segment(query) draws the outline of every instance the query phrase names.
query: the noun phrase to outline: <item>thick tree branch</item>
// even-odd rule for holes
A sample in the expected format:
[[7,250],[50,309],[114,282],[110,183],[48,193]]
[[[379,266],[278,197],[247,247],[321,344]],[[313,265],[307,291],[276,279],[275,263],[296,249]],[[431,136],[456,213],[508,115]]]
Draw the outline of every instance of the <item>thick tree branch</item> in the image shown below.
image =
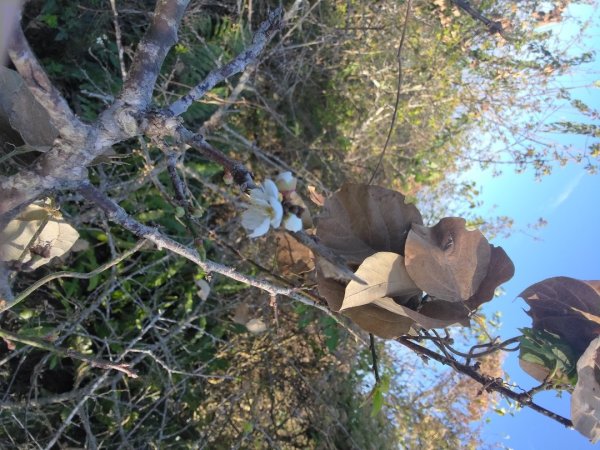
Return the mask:
[[71,140],[77,140],[85,131],[85,125],[76,117],[59,91],[52,83],[31,49],[20,26],[15,26],[11,34],[8,47],[9,57],[31,92],[48,113],[51,121],[64,139]]
[[506,387],[502,379],[496,379],[481,373],[473,367],[461,363],[452,358],[437,353],[416,343],[409,337],[401,337],[396,340],[403,345],[419,354],[435,360],[445,365],[449,366],[458,372],[467,376],[481,384],[485,390],[497,392],[506,397],[516,401],[522,406],[526,406],[558,422],[567,427],[573,427],[572,421],[553,412],[533,402],[530,396],[526,393],[521,394],[513,391]]
[[177,116],[182,114],[190,107],[193,102],[198,100],[217,84],[233,75],[243,71],[247,66],[253,64],[273,35],[283,26],[282,15],[282,8],[280,7],[270,13],[266,21],[262,23],[253,38],[251,45],[230,62],[223,66],[210,72],[204,80],[187,94],[172,104],[168,109],[173,114]]
[[146,109],[152,98],[153,91],[156,81],[165,58],[170,49],[177,41],[177,34],[181,19],[190,0],[158,0],[156,6],[152,22],[143,39],[139,44],[136,52],[120,98],[125,104],[142,110]]

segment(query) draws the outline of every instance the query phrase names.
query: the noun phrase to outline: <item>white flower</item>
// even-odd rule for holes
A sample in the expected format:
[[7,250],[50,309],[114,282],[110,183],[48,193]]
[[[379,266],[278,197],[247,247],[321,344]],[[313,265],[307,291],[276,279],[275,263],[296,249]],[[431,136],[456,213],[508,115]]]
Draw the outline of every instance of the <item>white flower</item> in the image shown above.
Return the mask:
[[283,221],[283,224],[286,229],[293,232],[300,231],[302,228],[302,221],[297,215],[290,213],[288,213]]
[[296,188],[297,180],[289,170],[278,175],[275,182],[279,190],[283,193],[289,191],[294,191]]
[[280,226],[283,214],[283,208],[279,198],[279,192],[276,185],[273,181],[266,179],[262,187],[250,190],[249,204],[244,206],[248,209],[242,213],[242,225],[250,234],[248,236],[252,238],[261,236],[268,232],[271,225],[275,228]]

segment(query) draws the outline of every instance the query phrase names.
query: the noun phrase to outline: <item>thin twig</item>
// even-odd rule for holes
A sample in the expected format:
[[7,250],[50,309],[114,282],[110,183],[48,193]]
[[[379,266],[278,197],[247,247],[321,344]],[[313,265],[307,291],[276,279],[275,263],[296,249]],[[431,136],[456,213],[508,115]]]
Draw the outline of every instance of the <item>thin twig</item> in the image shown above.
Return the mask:
[[116,42],[121,73],[122,78],[124,81],[127,77],[127,73],[125,64],[124,59],[124,52],[122,44],[122,38],[121,31],[119,23],[118,12],[116,5],[116,0],[110,0],[111,7],[113,15],[113,20],[115,31]]
[[231,61],[225,65],[210,72],[204,80],[196,86],[187,94],[169,106],[168,110],[174,115],[178,116],[185,112],[191,105],[195,101],[201,98],[218,83],[242,71],[249,65],[254,63],[267,44],[274,35],[283,26],[282,15],[282,8],[280,7],[271,12],[266,20],[260,25],[253,38],[251,45]]
[[83,273],[63,271],[50,274],[37,281],[16,296],[14,300],[4,303],[0,303],[0,313],[13,307],[24,300],[36,290],[45,284],[55,279],[62,278],[66,278],[89,279],[118,264],[136,252],[145,244],[145,240],[141,240],[133,247],[125,252],[119,257],[104,264],[89,273]]
[[410,14],[412,0],[408,0],[406,3],[406,13],[401,38],[398,48],[397,54],[398,66],[398,79],[395,103],[391,122],[383,149],[380,154],[377,164],[369,180],[368,184],[371,184],[375,178],[383,160],[385,154],[396,122],[397,116],[401,93],[403,77],[401,53],[404,45]]
[[123,373],[132,378],[137,378],[138,376],[135,372],[130,369],[128,364],[117,364],[101,359],[91,357],[70,349],[66,349],[54,346],[50,342],[30,337],[19,335],[3,329],[0,329],[0,337],[7,340],[17,342],[37,348],[48,351],[61,357],[67,358],[71,358],[83,361],[89,364],[93,367],[116,370]]
[[373,334],[369,332],[370,347],[372,358],[372,367],[376,383],[378,384],[380,381],[380,377],[378,367],[378,362],[376,349],[375,344],[375,339]]

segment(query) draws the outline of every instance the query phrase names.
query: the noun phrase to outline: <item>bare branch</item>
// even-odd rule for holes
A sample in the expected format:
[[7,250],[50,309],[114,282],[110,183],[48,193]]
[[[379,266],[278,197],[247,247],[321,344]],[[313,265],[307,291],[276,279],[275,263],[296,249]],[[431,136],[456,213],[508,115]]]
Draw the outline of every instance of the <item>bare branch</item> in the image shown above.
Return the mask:
[[6,330],[0,329],[0,337],[12,341],[18,342],[37,348],[48,351],[61,357],[77,359],[85,362],[89,364],[93,367],[116,370],[125,374],[132,378],[136,378],[139,376],[130,369],[128,364],[118,364],[108,361],[91,357],[75,351],[71,349],[67,349],[56,347],[47,341],[19,335]]
[[115,29],[115,35],[121,73],[122,79],[125,80],[127,76],[126,66],[124,60],[124,52],[122,42],[122,38],[120,26],[119,22],[118,11],[116,5],[116,0],[110,0],[111,7],[113,15],[113,21]]
[[254,63],[266,45],[277,31],[283,26],[282,15],[282,8],[280,7],[271,12],[266,20],[260,26],[253,38],[251,46],[246,49],[230,62],[223,66],[210,72],[204,80],[187,94],[172,104],[168,109],[173,114],[177,116],[185,112],[191,105],[195,101],[201,98],[218,83],[242,71],[249,65]]
[[13,301],[2,302],[0,298],[0,313],[13,307],[24,300],[36,290],[45,284],[55,279],[64,278],[89,279],[116,265],[136,252],[144,245],[145,241],[143,239],[133,247],[118,257],[98,267],[94,270],[88,273],[69,272],[65,271],[52,273],[42,278],[34,283],[18,295]]
[[488,391],[495,391],[506,397],[516,401],[522,406],[526,406],[558,422],[567,427],[573,427],[572,421],[561,416],[533,402],[527,393],[521,394],[517,393],[506,387],[502,379],[496,379],[483,374],[477,371],[474,367],[463,364],[456,360],[437,353],[412,341],[413,337],[401,337],[396,340],[398,342],[419,354],[435,360],[443,364],[451,367],[458,372],[467,376],[481,384]]
[[65,139],[74,140],[81,137],[86,131],[86,127],[79,120],[71,110],[66,101],[58,90],[52,83],[31,49],[20,26],[15,26],[11,34],[8,47],[9,57],[24,80],[27,86],[36,99],[49,114],[51,122]]
[[154,87],[162,65],[169,50],[177,41],[177,34],[180,22],[190,0],[158,0],[156,6],[152,22],[143,39],[139,44],[136,52],[120,98],[126,104],[144,110],[151,100]]
[[493,21],[484,16],[483,14],[472,6],[471,6],[469,2],[465,0],[449,0],[454,4],[461,9],[470,15],[474,19],[484,24],[487,28],[490,33],[493,34],[497,33],[501,35],[505,40],[509,40],[502,25],[500,21]]
[[79,193],[87,200],[95,204],[106,212],[110,220],[122,226],[135,234],[152,242],[160,249],[166,249],[187,259],[200,267],[208,273],[219,273],[239,282],[255,287],[274,295],[282,295],[294,300],[321,310],[334,317],[326,307],[319,305],[293,288],[286,288],[274,285],[268,282],[241,273],[230,267],[208,260],[202,260],[197,251],[178,242],[162,234],[159,230],[142,224],[134,219],[122,208],[95,187],[86,182],[79,189]]

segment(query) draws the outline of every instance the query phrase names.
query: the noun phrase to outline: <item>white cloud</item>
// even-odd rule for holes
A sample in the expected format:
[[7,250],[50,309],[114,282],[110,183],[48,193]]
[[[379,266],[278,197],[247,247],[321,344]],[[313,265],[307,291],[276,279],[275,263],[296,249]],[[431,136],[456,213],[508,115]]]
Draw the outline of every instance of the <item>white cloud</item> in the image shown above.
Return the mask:
[[582,171],[572,180],[571,180],[563,190],[554,200],[550,205],[550,210],[554,210],[557,208],[567,200],[575,190],[582,180],[586,173]]

